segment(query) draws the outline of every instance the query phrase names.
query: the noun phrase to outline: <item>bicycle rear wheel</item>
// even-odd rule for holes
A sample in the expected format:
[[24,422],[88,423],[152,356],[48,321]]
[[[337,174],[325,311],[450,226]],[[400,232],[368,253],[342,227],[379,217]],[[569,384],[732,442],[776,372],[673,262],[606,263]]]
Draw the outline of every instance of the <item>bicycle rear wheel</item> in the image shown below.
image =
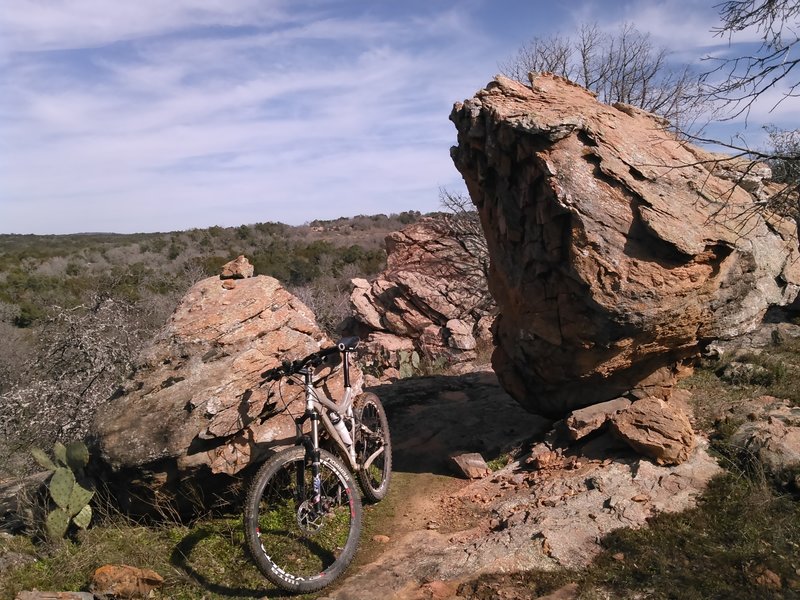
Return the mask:
[[244,518],[245,537],[251,554],[260,571],[273,583],[284,590],[295,592],[309,592],[318,590],[330,584],[343,573],[353,558],[359,542],[362,512],[360,499],[351,474],[338,459],[326,451],[320,450],[320,503],[315,506],[311,466],[302,447],[295,447],[280,452],[265,462],[254,478],[247,496]]
[[380,399],[374,393],[363,393],[354,400],[354,413],[356,420],[355,449],[359,468],[356,474],[365,497],[370,501],[377,502],[384,498],[388,491],[391,477],[392,459],[391,444],[388,421]]

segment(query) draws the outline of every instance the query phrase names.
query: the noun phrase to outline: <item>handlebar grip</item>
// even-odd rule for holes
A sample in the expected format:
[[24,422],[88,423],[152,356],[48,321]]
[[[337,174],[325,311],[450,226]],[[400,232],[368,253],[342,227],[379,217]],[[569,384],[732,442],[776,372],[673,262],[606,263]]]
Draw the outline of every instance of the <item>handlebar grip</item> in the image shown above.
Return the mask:
[[276,380],[283,376],[290,376],[298,372],[309,364],[317,366],[327,357],[333,354],[353,351],[358,344],[360,338],[355,337],[343,338],[334,346],[322,349],[303,358],[292,361],[287,360],[283,360],[281,366],[262,372],[261,376],[270,380]]
[[263,372],[259,375],[267,381],[271,381],[279,379],[281,377],[282,373],[281,369],[279,367],[270,369]]

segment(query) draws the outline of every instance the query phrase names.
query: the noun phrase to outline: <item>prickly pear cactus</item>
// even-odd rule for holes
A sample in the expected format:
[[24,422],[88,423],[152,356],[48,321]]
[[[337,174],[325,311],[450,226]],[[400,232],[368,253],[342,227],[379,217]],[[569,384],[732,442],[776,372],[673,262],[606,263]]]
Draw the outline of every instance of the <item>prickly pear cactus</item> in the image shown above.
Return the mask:
[[70,519],[69,515],[62,508],[56,508],[48,514],[45,525],[48,537],[52,540],[60,539],[64,537],[67,531],[69,525]]
[[75,483],[75,477],[72,471],[65,467],[59,467],[54,472],[48,487],[51,497],[58,507],[63,509],[67,509],[71,493]]
[[36,461],[40,466],[46,470],[51,471],[55,471],[57,467],[55,463],[50,459],[44,451],[39,448],[32,448],[30,451]]
[[89,460],[89,454],[87,446],[83,442],[75,441],[66,446],[65,453],[67,464],[73,472],[77,472],[85,468]]
[[412,377],[415,373],[419,371],[420,363],[420,359],[419,354],[415,351],[409,352],[405,350],[400,350],[398,353],[398,369],[401,378],[405,378]]
[[89,502],[94,495],[94,491],[83,486],[76,481],[71,491],[67,507],[68,514],[72,517],[76,517],[84,508],[88,508]]
[[92,511],[91,507],[87,504],[72,518],[72,522],[81,529],[86,529],[89,525],[91,521],[92,515]]
[[91,521],[92,511],[89,503],[94,495],[91,482],[86,479],[83,472],[89,461],[89,452],[84,442],[73,442],[66,446],[57,442],[53,449],[54,462],[42,450],[34,448],[31,453],[36,461],[44,468],[53,472],[48,485],[49,495],[56,507],[47,515],[44,525],[48,537],[53,540],[64,538],[71,523],[80,528],[87,528]]
[[66,452],[66,448],[61,442],[56,442],[53,449],[53,453],[57,463],[60,466],[67,466]]

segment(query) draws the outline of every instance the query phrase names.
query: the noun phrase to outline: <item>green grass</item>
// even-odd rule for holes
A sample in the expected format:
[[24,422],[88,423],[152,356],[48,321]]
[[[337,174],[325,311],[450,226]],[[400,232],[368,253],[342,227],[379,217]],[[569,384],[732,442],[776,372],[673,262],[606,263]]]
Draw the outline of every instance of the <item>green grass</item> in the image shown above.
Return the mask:
[[[549,593],[569,582],[578,582],[580,599],[631,598],[697,600],[725,599],[758,600],[785,598],[800,598],[800,502],[778,493],[765,482],[727,473],[713,481],[696,508],[677,514],[662,514],[651,520],[648,527],[637,530],[621,529],[606,536],[603,541],[604,550],[586,571],[556,570],[482,576],[462,586],[461,593],[467,599],[490,598],[498,589],[511,588],[534,597]],[[758,581],[766,569],[780,576],[781,589],[773,589]]]
[[9,540],[0,540],[0,556],[6,551],[33,555],[37,560],[24,566],[0,572],[0,598],[13,598],[21,590],[79,591],[87,589],[94,569],[106,564],[125,564],[154,570],[165,578],[165,584],[156,597],[178,600],[204,598],[211,600],[235,597],[241,599],[284,596],[262,577],[245,552],[241,518],[221,518],[202,521],[191,527],[177,525],[150,527],[127,524],[119,516],[111,522],[82,532],[77,538],[52,547],[35,545],[22,535]]
[[490,460],[486,463],[488,468],[493,472],[501,469],[509,463],[511,459],[511,455],[507,452],[504,452],[495,458]]
[[[800,593],[800,504],[788,496],[778,493],[765,482],[729,474],[714,480],[696,508],[676,515],[663,514],[652,520],[648,528],[637,530],[617,530],[604,539],[606,550],[595,562],[587,578],[587,583],[620,591],[636,590],[647,593],[650,598],[668,598],[696,599],[724,598],[753,599],[797,597]],[[758,576],[766,568],[781,577],[781,590],[772,590],[758,582]],[[620,552],[624,555],[623,560],[614,559]]]

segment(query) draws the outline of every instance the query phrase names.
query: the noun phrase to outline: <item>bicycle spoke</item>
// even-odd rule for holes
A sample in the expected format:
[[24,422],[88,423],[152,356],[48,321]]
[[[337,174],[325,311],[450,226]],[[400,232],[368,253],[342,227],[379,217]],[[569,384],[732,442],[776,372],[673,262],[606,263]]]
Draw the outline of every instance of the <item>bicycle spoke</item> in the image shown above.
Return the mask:
[[356,517],[352,495],[354,492],[334,469],[323,460],[320,464],[320,502],[314,504],[311,468],[305,465],[305,457],[297,452],[295,457],[275,470],[264,487],[257,504],[257,529],[258,547],[279,579],[313,579],[322,576],[335,565],[347,547],[351,536],[357,535],[358,524],[353,523]]
[[356,442],[356,452],[359,465],[358,478],[365,495],[369,500],[377,501],[383,498],[386,494],[391,473],[391,450],[388,427],[384,410],[375,394],[365,394],[357,399],[356,403],[359,423],[358,434]]

